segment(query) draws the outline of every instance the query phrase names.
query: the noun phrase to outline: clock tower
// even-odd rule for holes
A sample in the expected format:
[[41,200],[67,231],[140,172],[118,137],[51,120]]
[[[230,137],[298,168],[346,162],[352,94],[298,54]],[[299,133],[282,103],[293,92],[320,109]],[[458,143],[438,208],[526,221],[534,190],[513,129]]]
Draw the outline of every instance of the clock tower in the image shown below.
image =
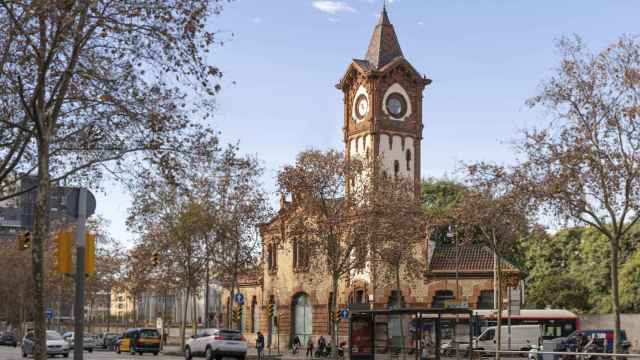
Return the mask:
[[381,160],[381,171],[388,176],[399,176],[408,177],[414,180],[416,195],[420,195],[420,159],[423,124],[422,119],[422,95],[424,88],[432,82],[417,71],[404,57],[393,26],[389,20],[386,7],[383,7],[378,23],[375,27],[364,59],[354,59],[336,87],[344,92],[344,128],[345,155],[348,159],[357,158],[377,158]]

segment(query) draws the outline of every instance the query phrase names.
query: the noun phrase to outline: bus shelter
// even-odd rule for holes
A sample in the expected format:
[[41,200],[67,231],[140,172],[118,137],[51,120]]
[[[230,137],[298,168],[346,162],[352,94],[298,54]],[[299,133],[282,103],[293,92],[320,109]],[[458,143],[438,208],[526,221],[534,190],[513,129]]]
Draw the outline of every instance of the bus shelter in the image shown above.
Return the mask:
[[[468,309],[456,308],[439,309],[433,308],[397,308],[399,309],[351,310],[349,321],[349,355],[351,360],[415,359],[420,360],[424,353],[430,359],[440,360],[442,356],[441,351],[442,347],[443,335],[446,331],[446,326],[452,322],[463,322],[469,325],[472,321],[472,311]],[[472,332],[468,330],[468,349],[470,349],[472,342]],[[465,357],[471,358],[473,352],[467,351]],[[460,359],[460,353],[456,352],[454,356]]]

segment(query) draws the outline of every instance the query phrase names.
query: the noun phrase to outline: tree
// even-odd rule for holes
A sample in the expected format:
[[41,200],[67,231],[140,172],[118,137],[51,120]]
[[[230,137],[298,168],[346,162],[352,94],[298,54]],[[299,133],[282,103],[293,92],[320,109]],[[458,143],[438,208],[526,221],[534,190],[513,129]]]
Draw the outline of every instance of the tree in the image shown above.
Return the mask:
[[[490,248],[497,258],[495,263],[497,303],[497,348],[501,350],[502,291],[505,286],[505,279],[513,278],[516,274],[504,271],[505,260],[514,257],[514,250],[518,240],[529,232],[529,216],[532,212],[532,204],[529,200],[528,194],[520,187],[519,174],[507,172],[503,167],[486,163],[466,164],[465,171],[465,189],[463,194],[455,204],[448,211],[429,213],[427,219],[430,225],[435,226],[454,224],[456,234],[463,243],[480,243]],[[500,358],[501,354],[497,351],[496,358]]]
[[[395,296],[396,306],[402,307],[403,296],[401,286],[401,280],[409,281],[423,278],[426,267],[424,247],[424,216],[421,204],[420,198],[415,195],[415,184],[413,179],[401,177],[389,177],[374,173],[371,177],[372,184],[365,195],[367,200],[360,210],[368,234],[370,267],[374,267],[374,282],[380,282],[392,285],[395,290]],[[402,347],[406,346],[403,321],[400,315],[399,325]]]
[[589,225],[604,235],[608,240],[611,252],[610,267],[612,308],[614,315],[615,341],[614,352],[620,352],[620,323],[619,262],[621,241],[640,218],[640,193],[636,190],[640,185],[640,139],[637,135],[637,124],[640,113],[640,98],[637,93],[640,86],[640,44],[633,37],[623,37],[598,53],[591,53],[580,39],[562,39],[558,45],[563,58],[552,76],[543,83],[539,94],[528,101],[528,105],[542,107],[553,116],[553,121],[539,129],[527,130],[517,144],[524,160],[519,169],[526,177],[529,191],[545,206],[545,210],[568,222]]
[[[337,307],[337,298],[339,282],[344,279],[354,270],[358,270],[364,268],[367,246],[364,217],[359,216],[365,199],[366,189],[370,186],[370,182],[366,181],[366,170],[360,162],[353,159],[348,163],[340,152],[333,150],[324,151],[308,150],[298,154],[295,164],[286,166],[278,173],[277,182],[281,194],[292,194],[292,204],[291,215],[286,218],[286,239],[299,241],[309,259],[309,268],[313,268],[317,276],[330,276],[332,295],[329,308],[330,314],[335,314]],[[338,344],[337,331],[337,319],[333,319],[333,344]]]
[[79,185],[100,179],[105,172],[128,170],[136,174],[136,167],[127,169],[125,159],[147,160],[150,164],[160,165],[168,175],[177,167],[172,154],[197,147],[208,149],[216,135],[193,119],[211,113],[213,96],[219,87],[216,83],[221,71],[206,62],[207,52],[219,40],[205,26],[211,15],[219,13],[221,6],[218,0],[159,1],[139,0],[122,2],[80,1],[0,1],[0,44],[2,51],[0,58],[0,133],[3,137],[0,146],[0,192],[11,191],[24,175],[35,173],[38,177],[32,252],[34,287],[35,338],[35,358],[41,360],[46,357],[44,310],[43,244],[49,233],[49,191],[51,182],[72,176]]

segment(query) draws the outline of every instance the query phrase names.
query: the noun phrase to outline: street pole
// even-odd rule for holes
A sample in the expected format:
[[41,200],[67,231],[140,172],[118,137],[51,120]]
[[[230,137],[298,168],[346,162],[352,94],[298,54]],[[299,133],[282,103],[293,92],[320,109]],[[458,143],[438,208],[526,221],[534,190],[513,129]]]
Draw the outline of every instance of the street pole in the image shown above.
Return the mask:
[[512,289],[511,286],[509,286],[508,291],[508,299],[509,297],[508,304],[508,350],[511,350],[511,302],[511,293]]
[[85,229],[87,206],[87,189],[81,188],[79,192],[78,203],[78,214],[75,237],[76,249],[76,261],[74,315],[75,320],[74,333],[74,360],[83,360],[84,311],[84,297],[85,263]]

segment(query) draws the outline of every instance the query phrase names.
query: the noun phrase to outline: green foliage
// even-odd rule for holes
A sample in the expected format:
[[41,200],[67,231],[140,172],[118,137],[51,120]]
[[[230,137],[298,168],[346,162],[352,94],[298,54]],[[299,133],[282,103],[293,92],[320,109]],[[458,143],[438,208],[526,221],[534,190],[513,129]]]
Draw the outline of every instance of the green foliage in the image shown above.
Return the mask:
[[[422,199],[422,207],[427,217],[437,217],[451,211],[462,199],[465,188],[463,185],[452,180],[429,178],[422,182],[422,187],[421,191]],[[440,226],[433,232],[432,239],[439,243],[447,243],[452,240],[447,237],[448,225],[444,226]]]
[[[520,241],[519,246],[524,256],[523,264],[528,274],[526,304],[529,308],[541,308],[548,306],[571,309],[581,312],[598,313],[611,313],[611,291],[610,262],[611,252],[609,242],[599,231],[591,227],[575,227],[562,230],[552,235],[538,229],[529,236]],[[623,269],[620,277],[621,291],[625,311],[640,311],[640,252],[635,247],[640,228],[636,225],[621,244],[620,263]]]
[[620,278],[621,288],[621,303],[622,311],[627,312],[637,312],[640,307],[640,251],[636,251],[624,264],[621,268]]

